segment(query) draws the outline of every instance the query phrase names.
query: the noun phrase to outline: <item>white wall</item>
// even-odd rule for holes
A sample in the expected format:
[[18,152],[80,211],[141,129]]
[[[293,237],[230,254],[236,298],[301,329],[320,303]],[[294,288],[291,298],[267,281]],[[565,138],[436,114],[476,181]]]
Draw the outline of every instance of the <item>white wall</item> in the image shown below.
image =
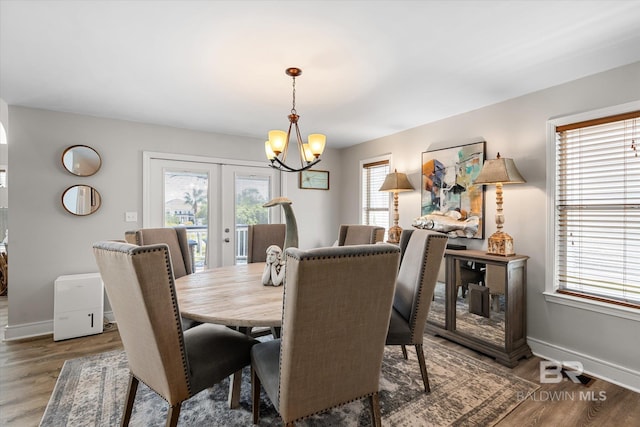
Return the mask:
[[[546,123],[550,118],[617,105],[640,99],[640,62],[635,64],[585,78],[419,127],[400,133],[361,144],[347,149],[342,153],[343,185],[341,217],[346,221],[357,221],[358,215],[357,199],[352,196],[358,193],[358,161],[391,152],[393,167],[408,174],[413,186],[420,189],[421,152],[484,140],[487,144],[487,158],[495,158],[498,151],[502,157],[513,158],[520,171],[527,180],[526,184],[504,186],[505,231],[514,236],[516,252],[530,256],[528,263],[528,329],[529,343],[536,352],[564,360],[583,360],[587,369],[640,391],[640,324],[635,321],[545,302],[543,295],[545,289],[546,177]],[[420,215],[420,191],[399,194],[400,224],[404,229],[410,227],[412,219]],[[495,186],[486,186],[486,237],[495,232]],[[454,243],[465,244],[474,249],[486,248],[486,241],[455,239]]]
[[[264,154],[264,140],[191,131],[180,129],[19,107],[9,106],[9,146],[11,187],[9,193],[10,204],[11,251],[9,270],[9,319],[4,338],[11,339],[51,332],[53,313],[53,282],[59,276],[97,271],[91,248],[93,242],[105,239],[122,239],[125,231],[142,225],[142,152],[147,151],[200,155],[210,157],[251,160],[267,163]],[[337,238],[338,210],[332,196],[336,191],[299,190],[297,174],[284,174],[284,194],[292,200],[299,227],[300,246],[304,248],[331,244]],[[72,216],[61,207],[61,194],[67,187],[79,183],[92,185],[101,193],[103,205],[95,214],[84,217]],[[75,144],[89,145],[100,153],[103,162],[101,170],[92,177],[76,177],[63,170],[60,157],[65,148]],[[332,181],[340,176],[337,151],[328,149],[319,167],[330,171]],[[138,211],[139,224],[124,221],[125,211]]]

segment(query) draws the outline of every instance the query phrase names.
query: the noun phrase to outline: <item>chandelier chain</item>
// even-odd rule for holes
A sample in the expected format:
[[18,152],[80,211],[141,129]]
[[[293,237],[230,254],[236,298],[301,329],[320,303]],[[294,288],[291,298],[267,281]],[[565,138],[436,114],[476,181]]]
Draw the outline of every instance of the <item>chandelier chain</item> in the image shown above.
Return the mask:
[[297,114],[296,108],[296,85],[295,76],[293,76],[292,79],[293,79],[292,88],[293,88],[292,93],[292,106],[291,113],[293,114]]

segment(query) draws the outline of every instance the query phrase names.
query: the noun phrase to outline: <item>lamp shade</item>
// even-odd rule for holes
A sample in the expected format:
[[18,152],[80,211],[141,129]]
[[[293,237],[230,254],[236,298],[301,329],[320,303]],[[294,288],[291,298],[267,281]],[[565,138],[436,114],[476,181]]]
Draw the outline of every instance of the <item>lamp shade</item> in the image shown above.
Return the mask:
[[379,191],[396,192],[412,191],[414,188],[409,181],[406,174],[402,173],[398,173],[396,169],[394,172],[387,174],[385,180],[379,190]]
[[504,184],[515,183],[525,183],[526,181],[519,172],[515,165],[513,159],[505,158],[501,158],[498,152],[497,158],[492,160],[487,160],[483,163],[483,167],[474,182],[474,184],[495,184],[500,183]]

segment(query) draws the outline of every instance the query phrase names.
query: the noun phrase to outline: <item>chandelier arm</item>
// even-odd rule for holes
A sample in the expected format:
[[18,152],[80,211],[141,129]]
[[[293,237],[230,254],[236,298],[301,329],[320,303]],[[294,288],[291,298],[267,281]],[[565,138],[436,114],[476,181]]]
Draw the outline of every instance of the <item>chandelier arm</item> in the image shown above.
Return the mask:
[[289,146],[290,140],[290,136],[292,128],[293,122],[290,122],[283,150],[281,154],[283,163],[285,161],[286,161],[287,154]]
[[306,161],[306,157],[304,151],[303,143],[300,131],[297,122],[295,124],[295,128],[297,140],[298,149],[300,161],[300,165],[303,166],[309,162]]
[[[321,161],[319,158],[308,164],[298,169],[292,168],[284,163],[276,157],[273,160],[269,166],[273,168],[281,171],[290,172],[300,172],[309,169],[313,166]],[[278,165],[275,164],[277,161]]]

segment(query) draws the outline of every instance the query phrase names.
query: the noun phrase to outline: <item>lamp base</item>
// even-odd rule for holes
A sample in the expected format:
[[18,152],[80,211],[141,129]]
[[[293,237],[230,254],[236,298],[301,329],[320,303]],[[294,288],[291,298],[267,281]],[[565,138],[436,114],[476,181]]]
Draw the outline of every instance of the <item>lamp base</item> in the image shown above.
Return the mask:
[[390,226],[388,233],[388,238],[387,242],[389,243],[398,244],[400,241],[400,237],[402,232],[402,228],[399,226],[395,225],[391,227]]
[[515,255],[514,248],[513,238],[509,235],[501,231],[497,231],[490,236],[488,240],[488,249],[487,253],[492,255],[507,256],[511,256]]

